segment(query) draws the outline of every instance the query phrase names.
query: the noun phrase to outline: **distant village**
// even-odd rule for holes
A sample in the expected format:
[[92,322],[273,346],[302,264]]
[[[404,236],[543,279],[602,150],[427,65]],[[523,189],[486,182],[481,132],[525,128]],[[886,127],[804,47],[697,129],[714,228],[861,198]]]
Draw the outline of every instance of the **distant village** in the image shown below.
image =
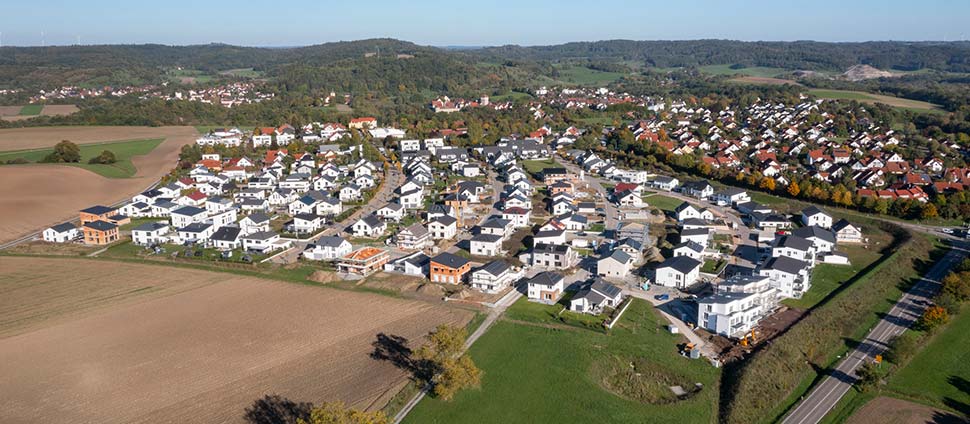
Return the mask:
[[[256,82],[235,82],[206,88],[182,89],[174,92],[167,88],[168,84],[115,87],[101,87],[87,88],[76,86],[64,86],[54,89],[40,90],[29,98],[29,103],[40,103],[57,100],[85,99],[103,97],[120,97],[130,95],[137,95],[139,99],[185,100],[217,105],[225,107],[231,107],[242,104],[257,103],[274,97],[274,93],[265,93],[260,91]],[[6,93],[0,91],[0,95],[15,93],[13,91]]]

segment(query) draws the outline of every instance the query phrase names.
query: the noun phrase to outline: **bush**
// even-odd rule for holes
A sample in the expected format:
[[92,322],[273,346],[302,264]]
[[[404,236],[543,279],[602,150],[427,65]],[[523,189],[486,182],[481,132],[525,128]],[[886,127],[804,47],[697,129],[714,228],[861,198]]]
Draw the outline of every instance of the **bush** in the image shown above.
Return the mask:
[[904,363],[916,353],[920,346],[921,338],[916,332],[911,331],[907,331],[902,334],[894,338],[890,343],[889,349],[884,353],[887,360],[897,365]]
[[88,163],[91,164],[112,164],[118,162],[114,153],[108,150],[104,150],[99,156],[91,158]]
[[858,378],[855,384],[858,389],[862,392],[866,392],[875,387],[879,381],[879,375],[875,364],[869,362],[857,369],[856,374]]
[[80,161],[80,150],[77,145],[67,140],[63,140],[54,146],[54,151],[43,159],[43,162],[52,163],[75,163]]
[[927,308],[917,323],[919,327],[928,331],[931,331],[946,323],[949,319],[949,314],[944,307],[938,305]]
[[14,158],[16,159],[11,159],[6,161],[6,164],[26,164],[30,163],[27,159],[23,158]]

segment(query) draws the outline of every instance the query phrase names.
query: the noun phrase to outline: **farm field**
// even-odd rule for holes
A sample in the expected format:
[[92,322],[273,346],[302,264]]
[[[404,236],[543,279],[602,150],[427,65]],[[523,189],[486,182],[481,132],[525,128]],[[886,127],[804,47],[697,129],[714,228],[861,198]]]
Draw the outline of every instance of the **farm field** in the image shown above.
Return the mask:
[[714,65],[702,66],[698,68],[701,72],[714,75],[741,75],[755,77],[772,78],[789,71],[783,68],[763,67],[749,67],[737,69],[732,69],[730,64],[725,64],[723,65]]
[[41,115],[46,116],[69,115],[79,110],[76,105],[52,105],[30,104],[21,106],[0,106],[0,119],[11,121],[34,118]]
[[869,93],[856,91],[838,90],[812,89],[807,91],[808,93],[824,99],[837,100],[856,100],[865,103],[881,103],[897,108],[910,109],[916,111],[941,111],[939,106],[931,103],[890,96]]
[[869,402],[854,415],[847,420],[847,424],[891,423],[898,424],[923,424],[927,423],[944,424],[957,424],[966,422],[962,418],[950,412],[911,402],[887,397],[878,397]]
[[[676,344],[682,341],[682,336],[669,334],[662,328],[665,322],[645,301],[636,300],[609,335],[573,327],[500,321],[472,346],[469,353],[483,371],[481,388],[462,391],[450,403],[427,397],[406,417],[406,423],[446,423],[599,422],[622,423],[663,422],[699,423],[712,422],[716,419],[719,371],[704,361],[687,359],[678,354]],[[686,400],[677,400],[667,386],[680,384],[689,391],[697,381],[703,384],[702,390]],[[632,391],[622,397],[605,387]],[[630,372],[631,361],[636,364],[636,372]]]
[[342,400],[358,408],[378,409],[408,377],[391,363],[371,360],[372,344],[380,332],[417,341],[439,323],[465,325],[473,313],[423,302],[401,300],[383,296],[193,270],[94,260],[17,257],[2,257],[0,271],[0,358],[5,370],[0,396],[6,401],[0,419],[4,423],[63,422],[135,423],[140,422],[241,422],[244,408],[263,395],[275,393],[296,401]]
[[779,78],[771,77],[749,76],[743,76],[727,80],[730,82],[763,85],[784,85],[788,84],[793,85],[802,85],[796,81]]
[[[125,178],[133,176],[137,171],[131,161],[132,157],[146,155],[156,148],[164,139],[152,139],[102,143],[80,144],[81,159],[79,163],[63,164],[60,165],[75,166],[109,178]],[[0,162],[17,159],[23,159],[39,164],[48,154],[52,153],[54,149],[36,149],[12,152],[0,153]],[[104,150],[109,150],[115,154],[117,162],[113,164],[88,164],[89,159],[96,157]]]
[[[129,140],[133,137],[158,138],[165,137],[164,141],[147,155],[132,157],[131,162],[137,172],[130,178],[107,178],[77,167],[56,165],[0,166],[0,189],[5,201],[0,204],[0,216],[7,218],[0,222],[0,241],[8,241],[50,225],[76,217],[78,210],[97,204],[111,205],[144,190],[172,169],[183,145],[194,142],[198,134],[193,127],[131,127],[131,134],[126,137],[126,127],[59,127],[0,130],[0,149],[13,150],[50,147],[65,138],[81,143],[125,139]],[[17,145],[19,149],[3,148]]]

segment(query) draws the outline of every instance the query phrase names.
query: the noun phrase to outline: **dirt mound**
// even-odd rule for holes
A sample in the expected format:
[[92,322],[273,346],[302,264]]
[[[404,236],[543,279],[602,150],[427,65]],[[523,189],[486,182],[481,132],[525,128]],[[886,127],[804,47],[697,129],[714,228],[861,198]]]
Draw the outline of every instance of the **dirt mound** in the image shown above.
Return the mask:
[[308,278],[309,280],[320,283],[328,283],[339,280],[338,276],[334,272],[319,270],[313,272]]
[[887,71],[883,71],[868,65],[854,65],[841,75],[845,79],[851,81],[859,81],[878,78],[888,77],[892,77],[895,75]]
[[425,295],[429,295],[437,297],[443,297],[446,293],[445,288],[435,284],[429,283],[423,285],[419,288],[418,288],[417,292]]

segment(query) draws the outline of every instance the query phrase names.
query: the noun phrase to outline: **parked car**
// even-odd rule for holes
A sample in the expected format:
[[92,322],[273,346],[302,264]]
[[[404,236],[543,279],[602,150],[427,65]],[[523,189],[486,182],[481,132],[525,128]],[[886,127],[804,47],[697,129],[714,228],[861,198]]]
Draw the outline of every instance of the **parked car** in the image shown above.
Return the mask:
[[655,299],[659,301],[664,301],[669,300],[669,295],[667,294],[660,294],[655,296]]

